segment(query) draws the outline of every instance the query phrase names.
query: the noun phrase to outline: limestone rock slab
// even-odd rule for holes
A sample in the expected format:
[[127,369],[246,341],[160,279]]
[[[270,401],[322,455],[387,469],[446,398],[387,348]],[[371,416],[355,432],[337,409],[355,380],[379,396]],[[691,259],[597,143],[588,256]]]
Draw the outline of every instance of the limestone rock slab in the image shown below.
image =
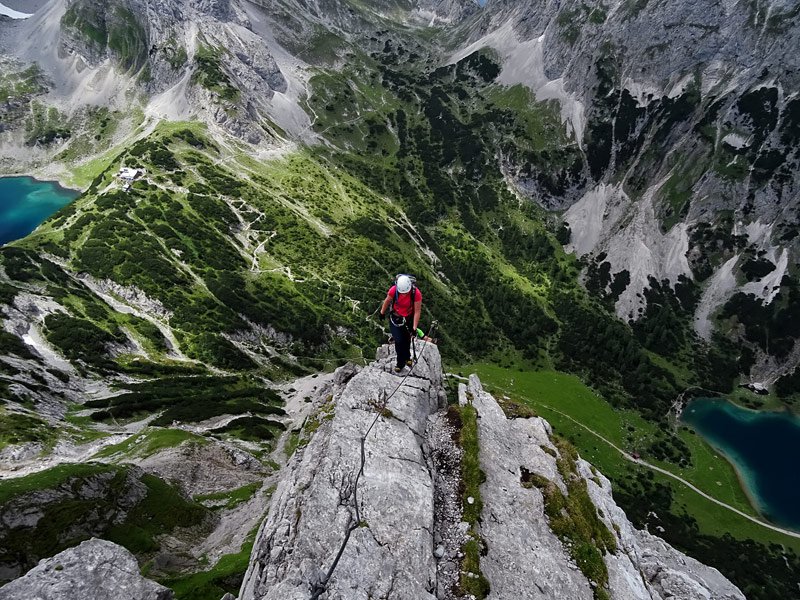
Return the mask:
[[[433,600],[436,580],[433,532],[433,483],[422,448],[428,416],[437,411],[442,383],[441,359],[434,344],[417,343],[417,354],[421,357],[410,376],[404,379],[391,372],[394,361],[392,348],[379,349],[378,360],[357,372],[347,367],[335,375],[332,393],[313,399],[315,411],[304,427],[314,430],[307,444],[294,454],[274,495],[270,511],[259,533],[240,595],[240,599],[308,600],[313,587],[331,565],[350,524],[359,518],[323,597],[329,600],[364,600],[381,597],[396,600]],[[373,421],[384,398],[392,395],[364,443],[365,464],[358,488],[358,517],[353,507],[353,485],[360,467],[361,439]]]
[[[492,396],[484,391],[478,378],[472,375],[467,386],[462,384],[459,391],[460,403],[471,403],[477,409],[481,467],[487,479],[481,487],[483,503],[481,535],[487,548],[486,556],[481,557],[481,570],[490,582],[490,599],[592,599],[594,593],[591,584],[579,570],[559,539],[550,530],[541,492],[535,488],[529,489],[521,485],[522,469],[546,478],[566,493],[566,486],[556,467],[556,449],[550,440],[552,430],[542,418],[508,419]],[[717,570],[685,555],[649,532],[636,529],[613,499],[610,481],[579,457],[576,464],[578,475],[586,481],[587,490],[599,516],[616,539],[617,551],[603,555],[609,578],[608,590],[613,600],[745,600],[744,595]]]
[[481,556],[481,570],[490,582],[489,600],[520,599],[551,599],[592,600],[594,591],[571,559],[561,542],[551,531],[545,514],[542,493],[536,488],[526,488],[521,485],[522,468],[560,483],[554,460],[541,446],[555,450],[549,439],[546,422],[540,418],[509,420],[492,396],[484,391],[478,378],[472,374],[468,387],[460,386],[460,396],[464,402],[471,401],[478,413],[478,430],[481,467],[487,478],[481,486],[483,509],[480,533],[488,549],[486,556]]

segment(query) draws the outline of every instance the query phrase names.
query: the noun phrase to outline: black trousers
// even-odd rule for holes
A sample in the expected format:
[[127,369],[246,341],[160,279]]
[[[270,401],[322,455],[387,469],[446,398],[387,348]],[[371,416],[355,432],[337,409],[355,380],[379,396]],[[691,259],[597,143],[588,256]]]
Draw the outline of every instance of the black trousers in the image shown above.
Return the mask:
[[404,325],[397,325],[390,319],[390,327],[391,333],[394,339],[397,358],[397,366],[401,367],[405,366],[407,362],[411,357],[411,329],[412,324],[407,321]]

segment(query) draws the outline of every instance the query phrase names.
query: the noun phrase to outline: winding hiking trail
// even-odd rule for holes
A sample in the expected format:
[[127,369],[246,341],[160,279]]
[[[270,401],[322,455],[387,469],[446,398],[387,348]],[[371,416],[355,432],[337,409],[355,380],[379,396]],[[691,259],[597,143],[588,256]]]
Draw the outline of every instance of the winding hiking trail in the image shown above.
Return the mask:
[[782,528],[763,521],[715,498],[704,492],[688,481],[680,476],[669,471],[640,459],[635,458],[606,438],[570,416],[546,404],[540,403],[543,407],[556,413],[570,420],[603,441],[623,455],[624,458],[634,463],[653,470],[672,478],[680,482],[692,490],[708,500],[737,514],[757,524],[788,536],[800,539],[800,533]]

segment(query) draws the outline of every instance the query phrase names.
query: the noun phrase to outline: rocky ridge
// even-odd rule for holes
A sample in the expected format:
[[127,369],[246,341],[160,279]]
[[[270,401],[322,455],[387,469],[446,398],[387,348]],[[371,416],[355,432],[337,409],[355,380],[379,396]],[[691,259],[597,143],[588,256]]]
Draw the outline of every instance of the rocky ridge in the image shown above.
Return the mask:
[[[484,504],[482,516],[481,533],[487,552],[481,559],[481,568],[491,585],[491,598],[596,598],[597,583],[586,578],[569,555],[568,545],[553,533],[548,520],[545,496],[539,488],[524,484],[538,477],[566,494],[568,485],[557,464],[564,450],[554,443],[550,424],[540,417],[508,419],[494,398],[484,390],[477,376],[471,375],[468,385],[459,385],[459,402],[473,405],[479,414],[478,426],[481,468],[487,475],[481,490]],[[649,532],[635,529],[612,498],[610,481],[579,457],[576,461],[577,472],[569,476],[583,481],[597,513],[614,539],[615,550],[604,554],[603,558],[608,574],[608,592],[611,599],[683,599],[710,598],[730,600],[744,600],[744,595],[714,568],[708,567],[676,550]]]
[[[327,587],[327,598],[435,598],[436,562],[433,553],[433,485],[422,447],[427,420],[444,402],[440,356],[434,346],[427,344],[413,373],[395,393],[391,394],[401,380],[390,371],[392,361],[384,347],[378,361],[361,370],[351,367],[339,369],[331,387],[322,390],[315,400],[316,411],[305,424],[305,431],[313,434],[290,462],[276,490],[268,516],[260,529],[240,598],[306,599],[314,585],[320,582],[337,553],[347,527],[357,524]],[[354,509],[354,484],[360,467],[361,439],[378,411],[382,413],[364,444],[365,465],[357,489],[358,514]],[[385,396],[392,395],[383,407]]]
[[[455,469],[442,460],[442,446],[456,443],[441,422],[445,396],[438,349],[429,344],[417,368],[384,406],[382,401],[401,381],[389,371],[391,352],[382,347],[375,362],[363,368],[343,367],[313,401],[312,415],[304,426],[304,441],[287,467],[257,538],[239,599],[307,599],[331,567],[349,525],[356,525],[321,598],[329,600],[371,598],[461,598],[457,582],[461,569],[462,547],[466,523],[441,524],[439,519],[460,521],[460,511],[452,509],[452,501],[460,502],[458,487],[441,483]],[[550,425],[539,417],[508,419],[492,396],[485,392],[476,376],[471,376],[468,385],[459,385],[459,401],[477,409],[481,468],[487,478],[481,486],[483,505],[479,528],[483,550],[479,565],[490,584],[490,598],[534,598],[695,599],[699,597],[733,600],[745,598],[737,588],[715,570],[690,559],[647,532],[635,530],[611,496],[611,483],[580,458],[566,481],[558,464],[564,449],[553,441]],[[602,558],[608,580],[599,584],[587,578],[570,555],[570,544],[554,533],[547,517],[545,493],[530,481],[568,493],[576,481],[587,490],[595,513],[613,538]],[[366,461],[357,494],[358,512],[354,510],[353,486],[358,470],[362,435],[376,415],[380,411],[375,427],[364,443]],[[456,576],[436,564],[444,562],[458,571]],[[451,508],[443,510],[442,493],[451,499]],[[607,596],[597,596],[600,587]]]

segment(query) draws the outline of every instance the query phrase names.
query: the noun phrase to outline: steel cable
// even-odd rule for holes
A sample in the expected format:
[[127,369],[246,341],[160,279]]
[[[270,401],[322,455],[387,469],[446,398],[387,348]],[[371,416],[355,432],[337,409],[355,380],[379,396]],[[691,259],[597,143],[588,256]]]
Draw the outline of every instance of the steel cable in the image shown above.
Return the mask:
[[[327,585],[340,560],[352,533],[359,525],[361,521],[358,499],[358,485],[366,463],[365,448],[365,442],[367,438],[385,409],[389,401],[402,386],[413,372],[415,367],[422,358],[428,346],[429,341],[421,351],[419,357],[412,365],[409,371],[405,374],[392,392],[384,398],[372,422],[360,440],[360,466],[353,485],[353,501],[355,512],[355,518],[348,524],[343,541],[331,565],[322,580],[315,583],[310,600],[317,600],[327,589]],[[430,333],[433,333],[438,323],[435,321],[431,324]],[[412,342],[416,354],[414,336]]]

